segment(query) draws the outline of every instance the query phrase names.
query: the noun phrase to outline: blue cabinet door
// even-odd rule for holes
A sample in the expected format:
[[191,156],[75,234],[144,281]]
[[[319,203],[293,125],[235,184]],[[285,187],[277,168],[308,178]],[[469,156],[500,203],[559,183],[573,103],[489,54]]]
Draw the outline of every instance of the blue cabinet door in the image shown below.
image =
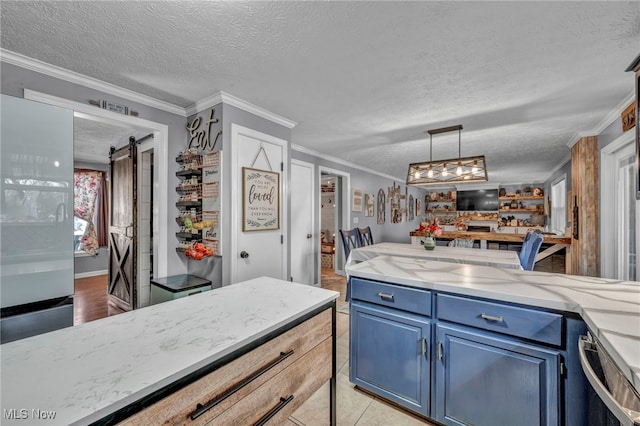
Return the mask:
[[406,408],[426,416],[429,415],[430,358],[429,354],[431,343],[431,327],[429,319],[417,315],[353,300],[351,307],[350,342],[350,379],[352,383],[390,400]]
[[436,328],[435,382],[434,399],[435,419],[447,425],[499,426],[504,425],[559,425],[559,368],[560,352],[527,344],[490,333],[453,326],[438,324]]

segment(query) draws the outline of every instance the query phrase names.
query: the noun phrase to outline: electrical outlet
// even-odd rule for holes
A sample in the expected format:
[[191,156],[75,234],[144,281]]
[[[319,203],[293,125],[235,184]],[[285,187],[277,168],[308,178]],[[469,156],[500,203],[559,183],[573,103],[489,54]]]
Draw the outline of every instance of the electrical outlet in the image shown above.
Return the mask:
[[359,223],[359,219],[358,217],[354,217],[353,220],[353,224],[357,224]]

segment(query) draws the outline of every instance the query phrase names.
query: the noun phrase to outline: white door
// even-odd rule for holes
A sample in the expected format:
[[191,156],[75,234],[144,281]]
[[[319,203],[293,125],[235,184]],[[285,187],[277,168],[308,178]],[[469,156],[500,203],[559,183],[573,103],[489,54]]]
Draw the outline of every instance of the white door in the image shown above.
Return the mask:
[[636,189],[635,176],[635,151],[632,143],[616,153],[617,180],[615,197],[616,215],[615,219],[617,245],[616,249],[617,261],[615,278],[625,280],[638,280],[637,271],[637,260],[638,214],[637,209],[638,203],[635,198]]
[[314,190],[313,177],[314,168],[313,164],[292,159],[291,164],[291,237],[291,277],[294,282],[306,284],[313,284],[313,279],[315,267],[313,230],[313,199],[312,195]]
[[[231,284],[262,276],[285,279],[287,268],[285,251],[287,218],[285,197],[287,180],[284,165],[287,161],[287,141],[232,123],[231,128],[231,138],[232,220],[230,261],[231,265]],[[278,197],[278,229],[244,231],[243,196],[244,192],[243,179],[243,167],[271,172],[279,174]]]

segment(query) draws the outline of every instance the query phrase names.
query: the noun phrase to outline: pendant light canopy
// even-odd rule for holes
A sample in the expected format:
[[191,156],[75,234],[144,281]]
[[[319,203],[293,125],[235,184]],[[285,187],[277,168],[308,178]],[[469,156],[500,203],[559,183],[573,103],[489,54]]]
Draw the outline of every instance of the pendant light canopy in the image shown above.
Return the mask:
[[[461,135],[462,125],[449,126],[451,127],[428,130],[430,137],[430,154],[428,162],[412,163],[409,166],[406,184],[414,186],[450,184],[455,183],[480,182],[488,181],[484,156],[466,157],[460,157],[461,149]],[[436,134],[451,132],[458,130],[459,138],[459,154],[458,158],[435,161],[432,161],[432,136]]]

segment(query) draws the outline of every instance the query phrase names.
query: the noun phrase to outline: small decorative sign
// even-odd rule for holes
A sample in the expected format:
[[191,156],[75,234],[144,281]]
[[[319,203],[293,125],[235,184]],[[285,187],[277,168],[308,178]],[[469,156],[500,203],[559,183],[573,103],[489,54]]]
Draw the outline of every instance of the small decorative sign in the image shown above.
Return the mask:
[[279,204],[280,178],[280,173],[243,167],[243,232],[253,231],[276,230],[280,228]]

